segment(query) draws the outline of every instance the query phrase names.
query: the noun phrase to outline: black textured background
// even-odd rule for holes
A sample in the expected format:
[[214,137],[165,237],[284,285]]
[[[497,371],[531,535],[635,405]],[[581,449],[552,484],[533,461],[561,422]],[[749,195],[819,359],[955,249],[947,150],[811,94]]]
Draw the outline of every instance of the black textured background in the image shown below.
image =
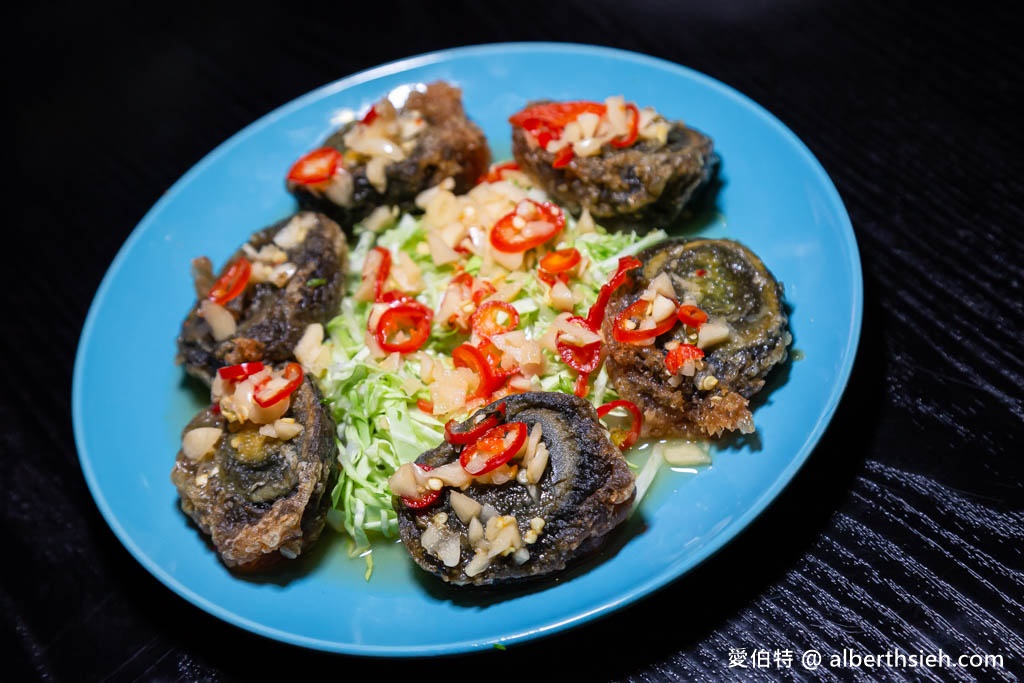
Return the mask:
[[[372,675],[403,680],[526,678],[602,681],[829,680],[1017,680],[1024,671],[1024,454],[1022,240],[1022,56],[1019,21],[1012,4],[828,0],[493,2],[384,2],[217,5],[54,2],[19,5],[5,24],[5,103],[11,117],[14,185],[6,215],[0,386],[0,512],[4,543],[0,565],[0,680],[241,681],[325,673],[340,680]],[[427,661],[362,659],[322,654],[277,644],[226,625],[173,595],[135,562],[110,532],[90,497],[77,460],[70,418],[70,386],[76,343],[93,294],[123,240],[170,184],[234,132],[306,91],[378,63],[446,47],[516,39],[595,43],[644,52],[697,69],[746,93],[781,119],[805,142],[831,175],[849,211],[861,251],[865,281],[865,315],[860,351],[848,391],[824,439],[790,486],[751,527],[706,563],[658,593],[599,622],[503,652]],[[727,667],[730,649],[803,649],[1003,654],[1004,669],[820,670],[811,676],[799,666],[741,670]],[[125,360],[144,384],[146,358]]]

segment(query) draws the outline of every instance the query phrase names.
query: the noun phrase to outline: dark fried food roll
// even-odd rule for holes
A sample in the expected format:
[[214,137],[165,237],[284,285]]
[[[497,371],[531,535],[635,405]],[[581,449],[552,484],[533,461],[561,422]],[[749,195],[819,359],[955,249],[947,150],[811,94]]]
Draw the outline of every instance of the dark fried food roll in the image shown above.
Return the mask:
[[603,102],[536,102],[511,117],[514,156],[521,170],[531,177],[556,201],[578,217],[585,209],[595,221],[611,229],[634,229],[640,231],[658,227],[666,228],[687,217],[716,174],[720,161],[710,137],[680,121],[669,121],[650,108],[641,109],[617,96]]
[[343,296],[348,264],[348,249],[344,234],[336,223],[322,214],[302,212],[255,233],[231,259],[218,278],[214,276],[209,258],[201,257],[193,261],[197,301],[183,323],[177,342],[177,359],[189,374],[210,385],[218,368],[248,361],[280,362],[293,359],[295,348],[310,324],[325,324],[336,312]]
[[[225,566],[240,571],[267,569],[283,559],[292,559],[307,551],[319,538],[324,527],[332,489],[337,477],[335,425],[314,382],[291,363],[282,371],[265,368],[259,373],[227,382],[219,379],[214,391],[217,407],[205,409],[196,415],[183,431],[182,445],[170,477],[179,492],[181,508],[211,540]],[[259,398],[259,382],[284,378],[298,382],[289,394],[287,386],[274,383],[277,401],[264,408],[252,399]]]
[[398,207],[403,210],[415,211],[414,199],[419,193],[449,178],[454,179],[454,191],[461,194],[469,190],[487,170],[491,157],[489,146],[481,129],[466,116],[459,89],[443,82],[434,82],[419,90],[413,90],[399,110],[386,97],[377,102],[361,120],[350,122],[332,134],[321,147],[309,153],[296,162],[287,176],[286,187],[296,198],[301,207],[322,212],[332,217],[346,230],[379,207]]
[[596,551],[627,515],[635,495],[634,477],[619,449],[613,443],[590,403],[574,395],[552,392],[513,394],[482,409],[460,426],[450,429],[446,441],[398,470],[391,480],[401,537],[411,556],[423,569],[452,584],[480,586],[515,582],[553,574],[566,568],[571,562]]
[[643,265],[628,284],[615,292],[609,303],[603,327],[607,346],[606,366],[610,380],[621,397],[635,403],[644,412],[644,436],[719,436],[726,431],[754,432],[754,425],[748,399],[761,390],[770,371],[785,361],[791,339],[781,286],[753,251],[734,241],[718,239],[671,239],[637,254]]

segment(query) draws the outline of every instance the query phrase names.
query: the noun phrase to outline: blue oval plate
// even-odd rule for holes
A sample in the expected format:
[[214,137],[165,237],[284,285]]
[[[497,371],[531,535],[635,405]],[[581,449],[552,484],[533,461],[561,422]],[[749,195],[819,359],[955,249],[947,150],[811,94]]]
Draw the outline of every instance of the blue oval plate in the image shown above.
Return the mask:
[[[235,135],[190,170],[151,210],[123,246],[103,280],[88,315],[78,348],[73,383],[73,422],[81,464],[93,497],[112,530],[137,560],[173,591],[223,620],[268,637],[311,648],[357,655],[408,656],[459,653],[537,638],[610,613],[678,578],[729,541],[776,497],[809,455],[836,409],[850,373],[859,336],[862,307],[862,281],[855,237],[837,190],[809,150],[771,114],[729,87],[679,65],[632,53],[591,46],[537,43],[477,46],[427,54],[383,66],[337,81],[278,109]],[[182,427],[199,407],[174,360],[177,329],[193,301],[189,260],[204,253],[220,264],[254,231],[295,211],[282,179],[293,160],[316,145],[333,129],[332,118],[343,108],[363,108],[398,86],[443,79],[462,87],[467,113],[485,129],[497,159],[510,157],[509,115],[534,98],[595,99],[618,93],[707,132],[723,159],[723,183],[717,198],[719,212],[698,234],[738,239],[756,251],[785,286],[796,347],[801,352],[755,411],[759,445],[737,445],[715,453],[713,465],[691,474],[663,470],[629,526],[601,556],[554,581],[486,600],[446,588],[415,567],[396,543],[377,550],[373,577],[367,582],[363,560],[348,558],[344,538],[329,532],[313,553],[270,581],[233,577],[181,512],[169,478]],[[124,371],[124,359],[145,357],[149,370],[145,379]],[[443,629],[420,629],[420,624],[445,624]]]

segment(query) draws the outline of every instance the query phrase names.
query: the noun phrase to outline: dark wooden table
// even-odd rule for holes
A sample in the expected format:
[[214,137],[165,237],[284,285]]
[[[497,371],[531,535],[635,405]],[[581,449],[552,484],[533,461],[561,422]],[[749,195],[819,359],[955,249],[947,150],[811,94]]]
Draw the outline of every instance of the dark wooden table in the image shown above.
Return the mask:
[[[1022,100],[1024,61],[1015,21],[997,5],[858,0],[537,2],[247,4],[233,9],[167,3],[132,10],[70,2],[21,5],[7,26],[6,101],[12,116],[13,176],[2,299],[8,320],[1,335],[0,513],[4,543],[0,590],[4,680],[246,681],[322,671],[338,679],[433,680],[439,677],[589,680],[1017,680],[1024,671],[1024,393],[1024,295]],[[446,47],[520,40],[585,42],[644,52],[697,69],[742,91],[777,115],[805,142],[831,175],[851,215],[864,267],[865,309],[860,351],[845,398],[823,440],[790,486],[747,530],[693,572],[612,617],[506,651],[428,661],[364,659],[318,653],[272,642],[225,624],[176,596],[138,565],[110,532],[89,494],[77,459],[69,410],[74,351],[92,296],[122,242],[161,194],[204,155],[245,125],[307,91],[378,63]],[[886,666],[805,670],[798,657],[811,648],[823,653],[999,655],[1003,661],[981,668]],[[763,667],[763,653],[784,653]]]

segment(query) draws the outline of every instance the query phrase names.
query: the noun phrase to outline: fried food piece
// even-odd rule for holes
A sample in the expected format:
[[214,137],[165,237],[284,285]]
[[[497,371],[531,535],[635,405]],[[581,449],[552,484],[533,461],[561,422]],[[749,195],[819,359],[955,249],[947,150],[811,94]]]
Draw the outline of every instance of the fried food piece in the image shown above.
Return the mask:
[[[448,487],[427,507],[411,507],[408,500],[395,496],[401,537],[412,558],[425,570],[452,584],[480,586],[509,583],[551,575],[565,569],[571,562],[597,551],[629,512],[635,494],[634,477],[619,449],[613,443],[590,403],[574,395],[552,392],[533,392],[508,396],[477,413],[478,417],[500,414],[504,424],[524,423],[526,432],[539,437],[532,452],[481,476],[465,478],[464,487]],[[446,442],[418,457],[417,464],[430,468],[426,475],[446,476],[443,467],[455,477],[466,476],[459,459],[466,447]]]
[[[295,347],[311,323],[324,324],[335,315],[343,296],[348,265],[348,249],[344,234],[336,223],[322,214],[302,212],[255,233],[229,261],[218,279],[214,277],[209,259],[202,257],[193,262],[198,299],[183,323],[177,342],[177,362],[183,364],[187,373],[210,385],[218,368],[248,361],[280,362],[293,359]],[[247,276],[237,265],[244,263],[248,269]],[[213,307],[214,299],[221,302]]]
[[[608,349],[606,365],[610,380],[622,399],[633,401],[644,413],[643,437],[716,437],[728,431],[751,432],[755,430],[748,400],[763,388],[769,371],[785,361],[791,339],[781,286],[753,251],[733,240],[671,239],[637,254],[643,265],[629,284],[619,289],[610,299],[603,327]],[[648,345],[615,340],[615,321],[664,273],[658,284],[669,283],[677,300],[698,307],[708,319],[697,327],[679,322]],[[668,357],[673,346],[699,347],[702,357],[676,367]]]
[[405,211],[417,211],[414,201],[419,193],[451,177],[454,181],[454,192],[461,194],[469,190],[487,170],[491,157],[489,146],[481,129],[466,116],[459,89],[443,82],[435,82],[412,92],[399,110],[386,98],[380,99],[362,120],[348,123],[328,137],[322,147],[299,160],[287,175],[286,186],[303,208],[322,212],[332,217],[346,230],[379,207],[397,207]]
[[[547,194],[578,218],[585,209],[596,222],[608,228],[643,231],[654,228],[668,228],[687,217],[716,174],[720,161],[710,137],[680,121],[668,122],[655,113],[636,112],[643,122],[622,137],[613,137],[613,131],[601,136],[609,118],[606,113],[592,135],[574,132],[572,121],[560,127],[543,126],[527,116],[513,116],[513,154],[521,170],[536,181]],[[589,116],[609,111],[616,105],[609,99],[607,105],[591,104]],[[533,102],[523,112],[540,111],[551,102]],[[559,137],[554,140],[546,140],[553,130]],[[577,139],[569,146],[561,146],[571,139]],[[573,148],[587,153],[572,153]]]
[[[291,397],[285,420],[277,437],[261,433],[261,424],[231,421],[220,411],[209,408],[198,413],[183,430],[183,443],[170,477],[179,492],[181,508],[211,540],[224,565],[236,571],[264,570],[283,560],[298,557],[316,542],[324,528],[331,492],[337,477],[335,425],[314,382],[307,375]],[[206,447],[193,445],[208,434],[213,443]],[[293,423],[301,426],[301,431],[295,436]]]

